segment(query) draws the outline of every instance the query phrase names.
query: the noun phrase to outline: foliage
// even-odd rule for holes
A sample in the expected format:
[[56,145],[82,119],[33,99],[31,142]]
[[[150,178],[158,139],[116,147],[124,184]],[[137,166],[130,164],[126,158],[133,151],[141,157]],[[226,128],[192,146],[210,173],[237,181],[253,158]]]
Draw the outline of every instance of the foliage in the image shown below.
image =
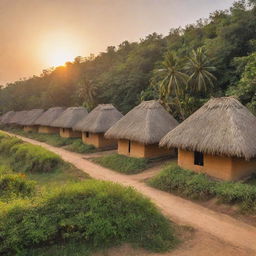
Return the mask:
[[35,191],[35,182],[32,181],[27,179],[23,174],[17,175],[11,174],[8,174],[4,175],[0,175],[0,200],[9,200],[16,197],[24,197],[33,195]]
[[174,165],[166,167],[163,171],[156,176],[149,180],[148,183],[152,186],[160,189],[166,191],[192,199],[206,200],[214,197],[218,198],[222,202],[232,204],[239,204],[243,210],[256,212],[256,187],[254,183],[254,185],[237,182],[233,182],[217,181],[211,180],[207,175],[194,173],[194,172],[182,169]]
[[153,251],[164,251],[175,246],[177,241],[172,227],[165,217],[163,217],[150,201],[139,194],[130,188],[125,188],[119,185],[100,181],[88,180],[87,182],[69,185],[56,191],[54,191],[33,201],[16,201],[11,204],[3,206],[0,213],[0,254],[11,255],[25,253],[26,249],[48,245],[53,243],[57,244],[62,242],[79,241],[92,246],[96,248],[108,246],[123,242],[129,242]]
[[145,169],[147,169],[146,168],[148,164],[148,160],[144,159],[129,157],[117,154],[109,154],[111,155],[107,155],[93,159],[93,162],[99,164],[104,167],[109,168],[116,171],[127,174],[131,174],[138,173]]
[[214,187],[214,182],[209,179],[206,175],[202,174],[195,174],[194,172],[181,169],[181,168],[174,165],[169,166],[171,167],[166,167],[163,171],[149,181],[150,185],[161,189],[162,190],[174,193],[183,196],[187,198],[205,200],[215,196]]
[[[160,68],[160,63],[164,61],[167,52],[173,52],[182,63],[194,51],[203,46],[211,63],[203,66],[216,68],[213,74],[216,78],[213,89],[206,93],[193,90],[179,98],[171,96],[166,100],[171,112],[180,120],[185,118],[211,96],[222,96],[227,94],[232,86],[232,93],[239,97],[243,103],[255,110],[255,103],[254,86],[251,79],[245,74],[237,73],[237,66],[233,63],[240,58],[251,56],[256,50],[256,9],[254,0],[249,1],[236,1],[229,10],[217,11],[211,14],[207,20],[200,20],[196,23],[188,25],[184,28],[170,29],[170,33],[164,37],[154,33],[141,40],[133,43],[125,41],[117,47],[109,46],[106,51],[96,56],[92,55],[86,58],[78,57],[72,62],[68,62],[65,66],[61,66],[54,69],[44,70],[41,75],[18,81],[9,84],[0,90],[0,111],[5,112],[9,110],[19,110],[35,108],[48,108],[54,106],[76,106],[86,104],[89,108],[99,103],[112,103],[121,111],[125,113],[138,104],[141,98],[151,99],[158,98],[158,93],[149,85],[155,75],[153,71]],[[199,73],[196,69],[198,58],[192,55],[191,64],[195,72],[190,73],[195,78],[199,78]],[[200,78],[196,84],[196,88],[204,88],[204,82],[209,80]],[[251,68],[246,68],[252,71],[254,62],[251,62]],[[204,57],[203,64],[209,59]]]
[[255,113],[256,115],[256,53],[252,53],[251,55],[244,57],[235,58],[234,60],[234,64],[237,68],[237,72],[241,77],[237,84],[234,86],[229,88],[228,92],[228,95],[235,95],[239,98],[241,102],[247,105],[251,111]]
[[84,142],[80,139],[76,139],[78,140],[74,140],[72,144],[67,145],[65,148],[66,149],[70,151],[71,151],[83,154],[84,153],[92,153],[96,151],[96,148],[92,145],[90,145],[83,143]]
[[62,161],[60,157],[54,153],[51,152],[45,149],[40,146],[37,146],[26,143],[20,143],[22,144],[17,144],[12,147],[9,153],[12,155],[12,160],[11,164],[13,168],[15,171],[28,172],[48,172],[58,167]]

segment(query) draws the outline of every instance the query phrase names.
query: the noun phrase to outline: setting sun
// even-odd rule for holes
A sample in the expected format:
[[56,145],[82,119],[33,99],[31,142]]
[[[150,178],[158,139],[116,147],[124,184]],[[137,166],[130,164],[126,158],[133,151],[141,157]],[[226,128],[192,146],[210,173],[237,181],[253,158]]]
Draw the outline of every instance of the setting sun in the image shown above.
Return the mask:
[[48,36],[42,40],[41,50],[40,53],[41,57],[46,66],[50,66],[53,67],[63,65],[67,62],[69,61],[73,61],[76,56],[80,55],[81,50],[76,43],[77,39],[73,36],[61,33],[55,33],[53,34]]

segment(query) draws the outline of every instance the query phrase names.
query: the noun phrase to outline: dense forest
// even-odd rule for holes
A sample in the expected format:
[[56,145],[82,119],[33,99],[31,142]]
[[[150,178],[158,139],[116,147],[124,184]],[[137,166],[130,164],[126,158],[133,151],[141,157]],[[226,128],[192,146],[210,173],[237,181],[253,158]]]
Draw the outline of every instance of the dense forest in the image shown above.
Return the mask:
[[86,106],[89,110],[99,103],[112,103],[121,111],[125,113],[138,104],[141,100],[160,99],[166,108],[180,121],[188,116],[212,96],[235,95],[256,114],[256,0],[235,2],[229,10],[217,11],[211,14],[207,20],[200,20],[195,24],[188,25],[184,28],[170,29],[168,36],[163,36],[156,33],[151,34],[137,42],[131,42],[125,41],[117,47],[109,46],[106,51],[96,56],[84,57],[78,57],[72,62],[68,62],[63,66],[43,71],[41,75],[14,82],[1,87],[0,94],[0,111],[16,110],[38,108],[48,108],[54,106]]

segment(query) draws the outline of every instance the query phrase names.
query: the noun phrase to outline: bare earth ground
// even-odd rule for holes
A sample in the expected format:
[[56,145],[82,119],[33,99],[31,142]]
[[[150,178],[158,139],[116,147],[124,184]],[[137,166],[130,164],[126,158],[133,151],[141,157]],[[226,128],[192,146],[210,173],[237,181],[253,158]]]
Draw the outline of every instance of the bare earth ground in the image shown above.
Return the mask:
[[177,249],[171,252],[163,254],[152,254],[139,249],[134,249],[126,245],[95,254],[95,256],[103,255],[114,256],[121,255],[126,256],[135,255],[142,256],[146,255],[161,256],[235,256],[256,256],[256,228],[236,219],[224,214],[216,212],[200,205],[162,191],[149,187],[141,181],[149,177],[153,173],[158,172],[154,168],[142,174],[133,175],[129,176],[115,172],[97,165],[83,158],[88,156],[70,152],[63,149],[54,147],[28,138],[17,136],[24,140],[33,144],[40,145],[47,149],[60,155],[65,161],[69,162],[89,174],[92,178],[111,181],[117,183],[127,186],[131,186],[152,200],[166,216],[178,224],[191,226],[196,229],[195,234]]

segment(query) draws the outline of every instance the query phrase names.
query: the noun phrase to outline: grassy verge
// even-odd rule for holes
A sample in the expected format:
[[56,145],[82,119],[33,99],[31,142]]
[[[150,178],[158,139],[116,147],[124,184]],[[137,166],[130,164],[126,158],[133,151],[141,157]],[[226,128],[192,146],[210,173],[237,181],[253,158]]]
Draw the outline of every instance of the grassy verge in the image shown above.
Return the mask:
[[[0,246],[0,255],[36,255],[40,256],[61,255],[88,255],[93,251],[103,248],[107,248],[124,243],[129,243],[146,249],[150,251],[161,252],[175,247],[178,242],[174,225],[165,218],[149,200],[131,188],[127,188],[108,182],[103,182],[90,179],[81,182],[81,174],[72,166],[62,161],[54,154],[40,147],[25,143],[18,139],[0,133]],[[85,173],[82,178],[86,178]]]
[[61,137],[57,134],[43,134],[35,132],[26,132],[23,130],[18,128],[2,127],[4,131],[5,130],[21,136],[33,139],[42,142],[44,142],[50,145],[57,147],[63,147],[68,150],[73,152],[82,153],[92,153],[96,151],[95,147],[91,145],[88,145],[84,144],[80,138],[63,138]]
[[147,168],[148,164],[148,160],[130,157],[125,156],[116,154],[110,154],[112,155],[101,156],[103,157],[94,158],[92,161],[104,167],[109,168],[116,171],[127,174],[131,174],[138,173],[142,171]]
[[180,168],[175,165],[171,165],[166,167],[162,172],[148,181],[148,184],[156,188],[179,195],[189,199],[206,200],[216,197],[220,202],[231,204],[238,204],[244,212],[252,212],[256,213],[256,188],[254,179],[248,184],[243,183],[239,182],[231,182],[219,181],[211,180],[207,175],[203,174],[198,174],[191,171],[185,170]]

